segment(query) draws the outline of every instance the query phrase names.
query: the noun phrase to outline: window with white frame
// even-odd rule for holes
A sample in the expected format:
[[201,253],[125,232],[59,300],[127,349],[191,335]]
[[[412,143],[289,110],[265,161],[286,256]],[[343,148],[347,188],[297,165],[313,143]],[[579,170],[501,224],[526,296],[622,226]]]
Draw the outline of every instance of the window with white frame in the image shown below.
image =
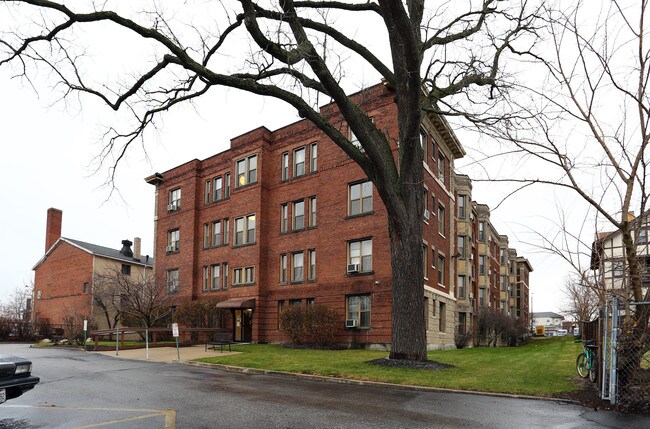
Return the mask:
[[229,243],[229,239],[230,229],[229,219],[224,219],[223,222],[223,232],[224,230],[223,239],[223,244],[226,245]]
[[478,228],[478,240],[480,241],[484,241],[485,239],[485,222],[483,221],[479,221]]
[[318,144],[315,142],[310,145],[310,172],[316,172],[318,168]]
[[458,215],[459,219],[465,219],[466,215],[466,196],[464,195],[459,195],[458,198]]
[[214,187],[213,185],[214,190],[213,201],[219,201],[223,199],[224,198],[223,189],[223,179],[220,175],[219,177],[214,178]]
[[422,128],[420,128],[419,137],[420,145],[423,151],[423,159],[426,159],[427,145],[427,135],[426,131]]
[[208,266],[204,266],[203,269],[202,290],[204,292],[208,291],[210,279],[210,269]]
[[168,231],[168,239],[167,252],[175,252],[179,250],[180,248],[180,233],[179,229],[175,229],[175,230]]
[[352,241],[348,243],[348,263],[359,266],[358,272],[368,272],[372,271],[372,239],[364,239],[366,240]]
[[246,267],[240,268],[233,269],[233,285],[237,285],[252,284],[254,283],[254,267]]
[[292,253],[292,282],[302,282],[304,279],[304,255],[302,251],[298,253]]
[[354,133],[350,127],[348,130],[348,136],[350,143],[363,152],[364,150],[356,135]]
[[370,295],[355,295],[351,296],[348,296],[346,300],[346,320],[356,320],[356,326],[360,328],[370,328],[371,324],[370,318],[371,304]]
[[485,300],[485,289],[483,288],[479,288],[479,304],[480,306],[484,306],[486,305]]
[[311,281],[315,281],[316,279],[316,251],[316,249],[309,250],[309,275],[308,279]]
[[302,230],[305,226],[304,222],[305,208],[304,201],[298,201],[293,203],[293,219],[292,228],[295,232],[295,230]]
[[281,179],[283,181],[285,181],[289,179],[289,155],[288,153],[284,153],[282,154]]
[[209,223],[205,224],[204,225],[204,231],[203,244],[204,248],[207,248],[211,246],[211,226]]
[[614,260],[616,261],[612,261],[612,271],[613,277],[623,277],[624,273],[624,264],[623,260]]
[[506,263],[506,249],[500,249],[500,263],[501,265],[505,265]]
[[255,280],[255,271],[254,267],[245,267],[244,270],[244,282],[247,284],[253,284]]
[[222,268],[222,277],[223,281],[222,285],[222,289],[227,289],[229,284],[228,281],[229,276],[229,272],[228,263],[223,263],[221,264]]
[[306,151],[304,147],[294,150],[293,157],[293,177],[299,177],[305,174],[305,153]]
[[485,274],[486,272],[486,256],[484,255],[479,255],[479,274]]
[[167,288],[169,292],[173,292],[178,291],[179,285],[179,273],[178,269],[171,269],[167,271]]
[[237,179],[236,186],[239,187],[257,182],[257,155],[252,155],[240,160],[236,162],[236,169]]
[[205,191],[204,200],[205,204],[207,204],[211,203],[212,199],[212,192],[211,188],[212,184],[212,180],[207,180],[205,183]]
[[229,198],[230,196],[230,173],[225,173],[223,177],[224,177],[224,198]]
[[373,189],[372,184],[369,180],[365,182],[353,184],[349,186],[349,215],[352,216],[367,213],[373,212]]
[[438,267],[437,265],[438,273],[438,284],[443,285],[445,284],[445,257],[439,253],[438,256]]
[[222,239],[223,235],[222,232],[222,222],[220,221],[214,221],[212,224],[212,246],[218,246],[222,244]]
[[180,210],[181,206],[181,188],[177,188],[172,190],[169,192],[169,200],[168,211],[175,211]]
[[255,239],[256,219],[255,214],[251,214],[246,216],[235,219],[235,241],[234,245],[238,245],[251,244],[255,243]]

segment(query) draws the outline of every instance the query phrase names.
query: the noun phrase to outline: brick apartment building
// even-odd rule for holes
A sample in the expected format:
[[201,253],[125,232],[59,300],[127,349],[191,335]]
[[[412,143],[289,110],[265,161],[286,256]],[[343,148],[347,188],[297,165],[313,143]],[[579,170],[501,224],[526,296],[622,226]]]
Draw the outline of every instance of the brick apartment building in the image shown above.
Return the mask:
[[[199,299],[214,299],[225,313],[216,323],[232,330],[235,341],[276,342],[287,340],[278,325],[280,311],[289,305],[321,303],[335,309],[341,318],[336,342],[369,346],[391,344],[391,263],[386,211],[376,191],[360,168],[339,148],[306,119],[274,131],[262,127],[232,139],[230,149],[203,160],[193,160],[162,173],[156,173],[144,179],[155,187],[155,232],[156,277],[167,279],[167,285],[177,304]],[[429,114],[422,122],[421,141],[424,152],[424,192],[425,209],[423,214],[424,290],[428,348],[449,348],[454,346],[454,332],[461,316],[468,330],[472,325],[472,313],[477,303],[473,296],[482,281],[471,275],[479,255],[490,255],[490,269],[500,270],[496,253],[481,252],[475,241],[467,245],[467,265],[463,268],[467,283],[462,291],[463,317],[457,312],[458,286],[457,200],[454,160],[464,156],[464,149],[443,118]],[[382,84],[363,91],[363,107],[392,143],[398,141],[394,94]],[[463,226],[466,235],[478,228],[476,205],[466,193],[462,208],[472,221]],[[334,124],[339,115],[333,105],[321,108]],[[341,128],[354,144],[355,138],[340,117]],[[498,288],[495,283],[489,293],[497,297],[489,302],[498,302]],[[396,142],[392,150],[397,157]]]
[[[79,329],[84,319],[89,320],[90,325],[105,328],[105,319],[93,301],[93,284],[96,274],[102,274],[110,270],[118,270],[131,276],[143,276],[146,271],[153,276],[153,259],[140,254],[140,238],[135,238],[133,244],[130,240],[123,240],[121,249],[117,250],[69,238],[61,237],[62,221],[62,211],[51,207],[47,212],[45,253],[33,268],[35,272],[33,310],[34,322],[42,326],[50,325],[54,327],[74,326]],[[134,243],[134,250],[130,249]]]

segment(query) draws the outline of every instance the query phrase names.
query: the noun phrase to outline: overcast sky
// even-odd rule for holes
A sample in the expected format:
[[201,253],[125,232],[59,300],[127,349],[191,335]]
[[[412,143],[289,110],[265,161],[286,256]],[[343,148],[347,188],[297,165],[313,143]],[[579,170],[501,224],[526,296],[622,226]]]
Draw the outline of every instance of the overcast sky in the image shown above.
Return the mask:
[[[32,268],[44,253],[46,211],[49,207],[63,210],[62,236],[119,249],[123,239],[142,238],[142,253],[151,255],[153,247],[153,187],[142,180],[153,172],[161,172],[195,158],[202,159],[229,148],[230,139],[260,126],[276,129],[299,119],[293,110],[273,100],[264,99],[232,90],[219,91],[199,101],[194,108],[178,108],[166,115],[157,132],[148,134],[146,155],[138,145],[132,149],[118,171],[116,184],[119,191],[111,193],[105,186],[106,170],[94,173],[91,162],[101,149],[101,134],[114,117],[109,108],[87,99],[69,104],[59,103],[42,75],[35,80],[36,92],[25,80],[11,79],[11,69],[0,67],[0,179],[4,186],[0,218],[5,228],[0,254],[0,301],[13,291],[33,282]],[[548,227],[541,217],[554,215],[558,197],[550,189],[537,189],[514,196],[492,213],[492,221],[499,233],[509,235],[511,246],[530,261],[534,269],[530,279],[534,311],[559,311],[562,299],[560,290],[569,269],[555,257],[540,253],[525,243],[531,228],[539,232]],[[475,183],[473,198],[495,209],[506,191],[498,191],[494,185]],[[469,151],[477,142],[471,137],[464,141],[461,136],[461,142]],[[471,174],[472,168],[464,167],[459,171]],[[472,165],[470,159],[458,163]]]

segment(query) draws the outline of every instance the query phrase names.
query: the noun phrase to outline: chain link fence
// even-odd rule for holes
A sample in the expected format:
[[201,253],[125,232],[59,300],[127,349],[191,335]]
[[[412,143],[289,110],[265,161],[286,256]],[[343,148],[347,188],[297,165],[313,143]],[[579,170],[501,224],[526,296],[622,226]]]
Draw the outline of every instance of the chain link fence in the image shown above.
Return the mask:
[[626,305],[615,296],[611,296],[607,300],[602,312],[601,323],[601,337],[600,360],[601,364],[600,379],[600,384],[601,397],[613,404],[633,409],[650,409],[650,331],[648,327],[649,302],[633,302]]

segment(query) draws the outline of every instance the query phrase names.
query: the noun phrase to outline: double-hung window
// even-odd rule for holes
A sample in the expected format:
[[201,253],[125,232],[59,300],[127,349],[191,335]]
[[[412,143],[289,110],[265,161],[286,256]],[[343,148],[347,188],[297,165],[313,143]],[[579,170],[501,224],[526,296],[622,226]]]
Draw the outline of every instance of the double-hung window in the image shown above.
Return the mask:
[[457,289],[458,287],[457,293],[459,298],[465,298],[466,292],[466,283],[467,277],[464,275],[459,275],[457,279]]
[[445,284],[444,279],[445,281],[445,258],[442,254],[438,254],[438,268],[437,266],[438,272],[438,284],[443,285]]
[[211,279],[211,290],[218,290],[221,284],[221,268],[219,264],[213,264],[211,267],[212,276]]
[[311,227],[315,227],[317,224],[317,198],[314,196],[309,199],[309,208],[310,212],[309,225]]
[[175,252],[179,250],[180,248],[180,231],[177,229],[168,232],[168,239],[167,252]]
[[282,204],[281,207],[281,232],[284,233],[288,231],[288,205],[286,204]]
[[203,273],[202,290],[204,292],[208,291],[209,286],[208,285],[210,281],[210,267],[204,265],[203,269]]
[[280,272],[279,279],[281,284],[286,284],[287,280],[287,259],[288,259],[286,254],[282,254],[280,257]]
[[281,181],[285,181],[289,179],[289,154],[287,153],[283,153],[282,156],[282,162]]
[[486,272],[486,256],[484,255],[479,255],[479,274],[485,274]]
[[441,235],[446,236],[445,227],[445,207],[439,204],[438,209],[438,231]]
[[462,236],[458,236],[458,256],[461,260],[466,258],[466,238],[468,237],[460,235]]
[[251,214],[246,216],[235,219],[235,245],[251,244],[255,243],[255,233],[256,225],[255,214]]
[[305,206],[304,201],[293,202],[293,223],[292,228],[295,232],[295,230],[300,230],[304,229],[305,225],[304,220],[305,210]]
[[373,189],[371,181],[365,181],[367,182],[357,183],[349,186],[349,215],[353,216],[365,213],[370,213],[373,209]]
[[301,176],[305,174],[305,153],[306,151],[304,147],[294,150],[293,157],[293,177],[297,177]]
[[318,167],[317,156],[318,158],[318,144],[313,142],[310,146],[310,172],[316,172]]
[[219,201],[223,199],[224,198],[223,189],[223,178],[221,176],[214,178],[214,192],[213,201]]
[[355,320],[357,321],[356,325],[361,328],[370,328],[370,314],[371,306],[370,295],[356,295],[352,296],[348,296],[346,300],[346,320]]
[[214,221],[212,224],[212,246],[218,246],[222,244],[222,225],[221,221]]
[[257,155],[252,155],[240,160],[236,162],[236,169],[237,179],[236,186],[239,187],[257,182]]
[[304,253],[302,252],[292,254],[292,282],[302,282],[304,279]]
[[309,275],[308,280],[312,281],[316,280],[316,251],[317,250],[313,249],[309,251]]
[[169,200],[168,211],[175,211],[180,210],[181,206],[181,188],[177,188],[172,190],[171,190],[169,194]]
[[465,219],[466,215],[466,196],[464,195],[459,195],[458,198],[458,215],[459,219]]
[[178,291],[179,283],[179,273],[178,269],[171,269],[167,271],[167,287],[169,292],[173,292]]
[[348,258],[349,264],[359,265],[358,272],[368,272],[372,271],[372,239],[365,239],[367,240],[352,241],[348,243]]

